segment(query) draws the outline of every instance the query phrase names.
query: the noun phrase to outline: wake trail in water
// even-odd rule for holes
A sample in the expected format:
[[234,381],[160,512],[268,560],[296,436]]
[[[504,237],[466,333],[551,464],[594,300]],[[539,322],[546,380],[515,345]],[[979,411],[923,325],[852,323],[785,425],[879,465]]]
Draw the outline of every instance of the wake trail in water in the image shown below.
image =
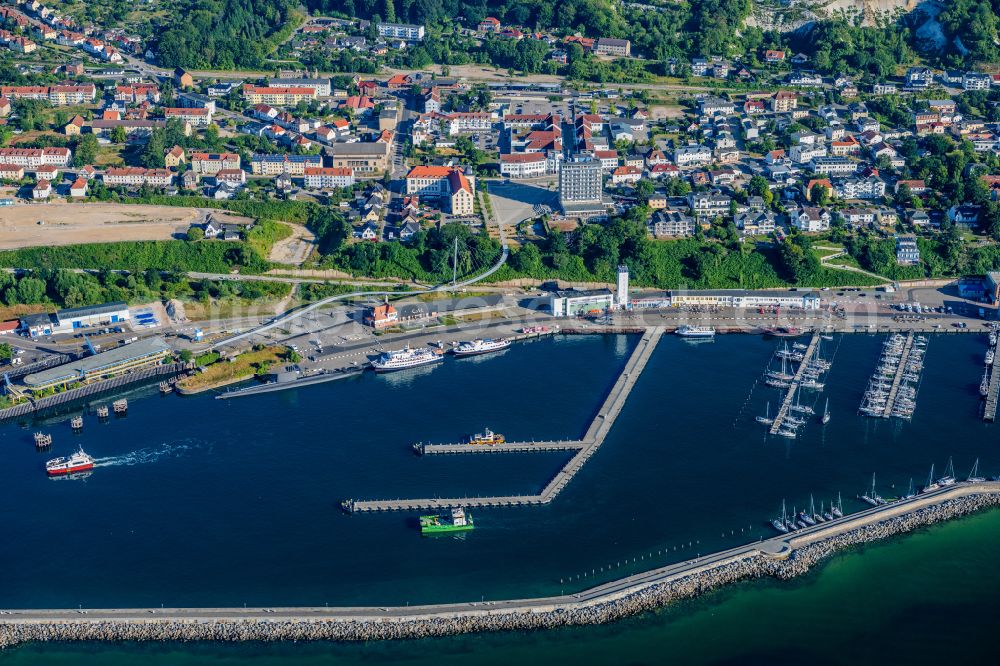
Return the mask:
[[159,446],[144,448],[117,456],[94,458],[94,467],[129,466],[151,464],[165,458],[181,457],[192,451],[202,448],[203,443],[194,441],[180,441],[182,442],[165,443]]

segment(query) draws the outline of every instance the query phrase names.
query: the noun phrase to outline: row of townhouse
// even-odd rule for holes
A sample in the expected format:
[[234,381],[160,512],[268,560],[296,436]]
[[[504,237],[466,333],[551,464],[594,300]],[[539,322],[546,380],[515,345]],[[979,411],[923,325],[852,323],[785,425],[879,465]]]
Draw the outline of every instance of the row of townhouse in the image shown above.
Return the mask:
[[492,114],[484,112],[456,112],[443,115],[443,120],[447,127],[447,133],[452,136],[465,133],[491,132],[493,125],[494,117]]
[[279,106],[293,106],[302,101],[311,101],[317,99],[318,94],[316,87],[301,87],[297,86],[279,87],[258,86],[247,84],[242,89],[243,97],[246,103],[253,105],[260,104]]
[[191,154],[190,159],[191,170],[200,175],[213,175],[221,171],[241,169],[241,159],[238,153],[212,153],[196,152]]
[[546,175],[550,170],[550,160],[544,153],[513,153],[500,155],[500,172],[502,176],[509,178],[531,178]]
[[65,167],[69,165],[73,155],[69,148],[61,147],[48,147],[46,148],[0,148],[0,163],[32,168],[46,165],[60,167]]
[[0,30],[0,45],[6,46],[12,51],[19,53],[28,54],[36,51],[38,47],[36,43],[30,39],[21,35],[17,35],[6,30]]
[[97,91],[95,85],[91,83],[71,84],[47,86],[0,86],[0,97],[11,99],[25,99],[45,101],[54,106],[79,105],[93,102],[96,98]]
[[353,169],[345,167],[305,167],[303,177],[304,186],[309,189],[319,189],[342,188],[350,187],[354,185],[355,181]]
[[258,154],[254,154],[251,159],[251,172],[257,175],[275,176],[285,174],[300,177],[304,175],[306,168],[323,167],[323,159],[318,155]]
[[193,127],[206,127],[212,123],[213,115],[211,108],[190,108],[166,107],[162,109],[165,120],[176,119],[189,124]]
[[138,83],[140,84],[120,85],[115,86],[114,101],[130,104],[139,104],[145,101],[155,104],[159,104],[161,97],[160,90],[158,85],[154,83]]
[[113,186],[140,187],[146,185],[153,187],[168,187],[173,183],[174,173],[167,169],[147,169],[139,167],[110,167],[105,170],[102,179],[106,185]]

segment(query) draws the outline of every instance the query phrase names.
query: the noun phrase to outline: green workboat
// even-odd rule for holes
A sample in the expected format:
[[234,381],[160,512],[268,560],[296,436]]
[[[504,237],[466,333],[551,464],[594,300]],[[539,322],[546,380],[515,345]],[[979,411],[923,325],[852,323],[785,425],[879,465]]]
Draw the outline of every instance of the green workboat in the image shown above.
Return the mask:
[[467,515],[463,508],[453,508],[449,516],[434,515],[420,517],[420,526],[422,535],[429,535],[468,531],[474,529],[474,522],[471,515]]

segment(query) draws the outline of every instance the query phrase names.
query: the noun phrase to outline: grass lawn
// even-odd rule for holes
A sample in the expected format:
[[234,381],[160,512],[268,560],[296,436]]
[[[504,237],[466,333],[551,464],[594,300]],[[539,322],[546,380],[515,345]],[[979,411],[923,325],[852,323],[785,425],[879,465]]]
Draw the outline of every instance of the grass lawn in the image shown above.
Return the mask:
[[232,383],[253,377],[261,366],[270,366],[281,362],[288,349],[283,346],[271,346],[260,350],[248,352],[235,357],[232,361],[219,361],[207,367],[206,371],[180,380],[177,385],[180,389],[188,391],[196,391]]

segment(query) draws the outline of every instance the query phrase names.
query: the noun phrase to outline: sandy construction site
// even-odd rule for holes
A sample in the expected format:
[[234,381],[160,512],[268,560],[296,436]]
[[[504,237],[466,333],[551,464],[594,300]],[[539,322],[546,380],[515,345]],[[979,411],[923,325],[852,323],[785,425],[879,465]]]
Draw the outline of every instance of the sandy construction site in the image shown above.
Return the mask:
[[112,204],[50,203],[0,207],[0,249],[12,249],[36,246],[51,246],[122,241],[163,240],[182,237],[191,225],[204,223],[206,213],[226,222],[238,222],[245,219],[212,210],[163,206]]

